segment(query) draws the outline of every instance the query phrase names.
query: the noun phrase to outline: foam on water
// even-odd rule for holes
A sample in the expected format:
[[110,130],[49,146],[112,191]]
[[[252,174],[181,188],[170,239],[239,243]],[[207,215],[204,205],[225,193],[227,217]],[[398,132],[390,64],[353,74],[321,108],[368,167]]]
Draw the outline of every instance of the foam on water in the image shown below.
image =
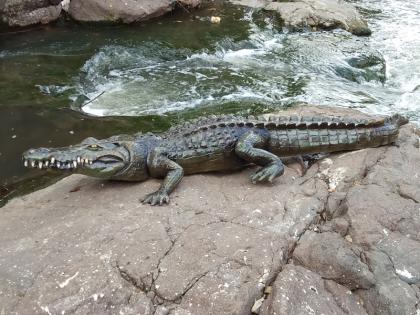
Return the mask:
[[357,2],[359,6],[374,13],[367,16],[374,35],[370,37],[356,37],[344,31],[304,33],[288,33],[277,30],[267,20],[264,26],[255,24],[251,10],[242,17],[249,23],[248,39],[236,41],[227,36],[212,47],[198,51],[174,48],[153,40],[136,47],[109,45],[104,47],[85,63],[78,79],[75,105],[87,113],[100,116],[160,114],[203,106],[217,106],[232,102],[239,103],[245,107],[256,103],[270,107],[303,101],[311,103],[339,106],[356,107],[371,113],[386,113],[401,112],[420,122],[420,37],[417,32],[420,21],[420,0],[406,1],[379,0]]
[[[387,62],[387,75],[389,78],[389,87],[397,89],[401,92],[397,97],[395,104],[395,110],[405,111],[420,112],[420,106],[420,30],[419,26],[420,20],[420,0],[406,1],[403,6],[397,1],[386,0],[376,4],[386,7],[385,13],[387,18],[392,23],[388,23],[384,20],[378,20],[377,25],[382,31],[376,36],[381,49]],[[393,37],[387,36],[392,31]]]

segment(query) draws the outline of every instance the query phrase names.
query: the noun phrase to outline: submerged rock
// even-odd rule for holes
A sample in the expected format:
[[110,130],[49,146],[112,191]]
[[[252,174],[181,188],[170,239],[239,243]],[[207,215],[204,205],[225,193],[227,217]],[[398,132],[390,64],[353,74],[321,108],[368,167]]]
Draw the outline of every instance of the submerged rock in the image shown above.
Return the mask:
[[0,2],[0,12],[1,22],[8,24],[10,26],[26,26],[39,23],[46,24],[58,19],[62,11],[61,0],[35,0],[37,1],[29,0],[4,0]]
[[[415,314],[419,301],[418,290],[420,275],[420,247],[419,178],[420,152],[417,146],[419,137],[412,125],[402,127],[397,145],[336,154],[317,162],[301,177],[297,165],[291,164],[274,185],[252,185],[247,176],[255,170],[249,169],[235,174],[205,174],[186,177],[172,196],[172,203],[165,207],[152,207],[140,204],[138,199],[158,186],[160,181],[152,180],[139,184],[106,182],[78,175],[73,175],[43,190],[12,200],[0,210],[0,313],[9,314],[168,314],[233,315],[250,314],[252,306],[264,315],[321,313],[329,314]],[[290,111],[364,116],[350,110],[303,107]]]
[[375,53],[370,53],[362,54],[347,59],[346,61],[348,65],[344,66],[340,66],[336,67],[336,71],[337,75],[352,81],[360,83],[373,81],[377,81],[385,84],[386,78],[386,62],[383,56],[378,52]]
[[370,35],[371,31],[368,26],[366,21],[363,19],[354,6],[341,0],[310,0],[288,1],[256,0],[231,0],[233,3],[252,7],[271,11],[275,11],[279,13],[285,25],[293,29],[299,29],[309,27],[315,30],[320,29],[328,29],[341,28],[350,32],[356,35]]

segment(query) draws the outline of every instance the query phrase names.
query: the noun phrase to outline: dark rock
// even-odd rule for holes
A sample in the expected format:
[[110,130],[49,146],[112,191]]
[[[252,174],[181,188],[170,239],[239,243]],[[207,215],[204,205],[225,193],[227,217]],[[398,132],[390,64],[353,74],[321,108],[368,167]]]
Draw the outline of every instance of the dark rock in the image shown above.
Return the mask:
[[372,53],[368,54],[362,54],[358,56],[349,58],[347,62],[350,67],[342,66],[336,68],[335,70],[338,75],[351,81],[360,83],[374,81],[385,83],[386,79],[386,63],[382,55],[378,53]]
[[61,5],[61,1],[39,0],[3,0],[0,6],[0,13],[1,21],[11,26],[26,26],[39,23],[46,24],[51,22],[59,18],[62,9]]

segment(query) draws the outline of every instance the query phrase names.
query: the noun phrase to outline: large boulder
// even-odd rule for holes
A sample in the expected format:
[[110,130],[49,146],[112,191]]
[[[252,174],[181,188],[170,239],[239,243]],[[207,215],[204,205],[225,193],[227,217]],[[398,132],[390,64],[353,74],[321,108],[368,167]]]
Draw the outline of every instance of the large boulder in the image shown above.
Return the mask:
[[363,19],[354,6],[341,0],[309,0],[285,1],[263,0],[231,0],[233,3],[271,11],[275,11],[279,13],[285,25],[293,29],[297,29],[309,27],[313,29],[327,29],[342,28],[356,35],[370,35],[371,33],[366,21]]
[[46,24],[51,22],[59,18],[62,9],[61,0],[0,0],[0,12],[1,22],[8,24],[10,26],[26,26],[39,23]]
[[166,0],[71,0],[68,12],[73,19],[80,21],[90,21],[94,22],[103,21],[119,21],[125,23],[129,23],[143,21],[155,17],[163,15],[173,10],[176,4],[188,7],[197,7],[202,2],[199,0],[184,0],[180,1]]
[[[420,158],[418,129],[411,125],[402,127],[397,145],[331,155],[313,164],[302,178],[296,164],[289,164],[284,173],[273,185],[252,185],[248,178],[254,168],[232,174],[202,174],[186,177],[172,195],[171,204],[162,208],[139,204],[139,198],[157,188],[160,182],[153,180],[138,184],[106,182],[75,174],[47,188],[13,200],[0,210],[0,314],[139,314],[240,315],[255,312],[266,315],[287,314],[416,314],[419,305],[420,251],[419,172]],[[354,110],[303,107],[290,111],[355,116]]]

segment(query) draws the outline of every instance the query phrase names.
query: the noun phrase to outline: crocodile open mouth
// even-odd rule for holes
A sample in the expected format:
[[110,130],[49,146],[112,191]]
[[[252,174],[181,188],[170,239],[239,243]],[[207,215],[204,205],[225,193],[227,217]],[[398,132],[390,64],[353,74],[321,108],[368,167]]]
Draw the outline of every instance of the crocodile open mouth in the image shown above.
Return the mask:
[[46,159],[28,158],[24,158],[24,166],[29,167],[41,169],[48,169],[71,170],[75,170],[79,168],[105,167],[115,164],[120,164],[125,162],[119,157],[110,155],[102,156],[95,159],[84,157],[79,156],[72,160],[60,160],[59,158],[53,157]]

